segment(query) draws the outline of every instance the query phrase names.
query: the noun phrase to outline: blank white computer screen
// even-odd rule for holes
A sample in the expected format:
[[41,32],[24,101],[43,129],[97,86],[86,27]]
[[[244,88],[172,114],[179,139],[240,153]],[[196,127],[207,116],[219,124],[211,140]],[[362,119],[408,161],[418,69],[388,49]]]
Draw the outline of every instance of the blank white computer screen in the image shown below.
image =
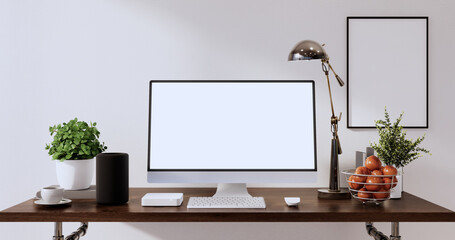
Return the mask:
[[279,171],[286,170],[316,170],[315,136],[314,81],[256,81],[252,82],[226,81],[151,81],[149,141],[149,170],[203,170],[222,170],[226,171],[249,170]]

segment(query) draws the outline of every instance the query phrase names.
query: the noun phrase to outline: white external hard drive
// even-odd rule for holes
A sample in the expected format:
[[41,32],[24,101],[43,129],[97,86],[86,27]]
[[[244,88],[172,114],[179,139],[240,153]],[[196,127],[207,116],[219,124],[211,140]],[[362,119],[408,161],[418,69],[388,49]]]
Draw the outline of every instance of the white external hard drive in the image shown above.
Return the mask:
[[183,200],[183,193],[148,193],[142,197],[142,206],[179,206],[182,204]]

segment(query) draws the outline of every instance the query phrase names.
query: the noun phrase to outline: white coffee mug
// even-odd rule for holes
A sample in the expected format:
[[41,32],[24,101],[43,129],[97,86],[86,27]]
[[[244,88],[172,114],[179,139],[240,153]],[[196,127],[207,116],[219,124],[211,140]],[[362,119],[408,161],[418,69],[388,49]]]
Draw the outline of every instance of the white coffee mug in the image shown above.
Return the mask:
[[51,203],[51,204],[55,203],[59,203],[63,198],[63,188],[59,187],[45,187],[41,189],[41,196],[42,200],[46,203]]

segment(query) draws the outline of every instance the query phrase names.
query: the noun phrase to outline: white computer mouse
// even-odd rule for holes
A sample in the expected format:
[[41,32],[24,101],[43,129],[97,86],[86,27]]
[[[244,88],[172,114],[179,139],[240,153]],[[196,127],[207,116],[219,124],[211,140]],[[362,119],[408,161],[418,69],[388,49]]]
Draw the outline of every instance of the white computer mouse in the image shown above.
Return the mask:
[[290,206],[298,206],[298,205],[300,202],[300,197],[285,197],[284,199],[287,205]]

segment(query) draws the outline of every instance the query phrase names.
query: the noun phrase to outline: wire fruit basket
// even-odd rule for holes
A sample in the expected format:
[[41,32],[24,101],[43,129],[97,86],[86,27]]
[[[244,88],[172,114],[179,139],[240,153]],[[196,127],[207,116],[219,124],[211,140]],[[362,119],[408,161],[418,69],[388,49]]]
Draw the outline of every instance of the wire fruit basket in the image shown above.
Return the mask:
[[353,198],[357,199],[365,204],[369,203],[373,203],[377,205],[381,204],[386,200],[390,199],[390,194],[394,189],[398,182],[396,175],[382,175],[360,174],[355,173],[357,169],[350,169],[342,171],[348,184],[348,188]]

